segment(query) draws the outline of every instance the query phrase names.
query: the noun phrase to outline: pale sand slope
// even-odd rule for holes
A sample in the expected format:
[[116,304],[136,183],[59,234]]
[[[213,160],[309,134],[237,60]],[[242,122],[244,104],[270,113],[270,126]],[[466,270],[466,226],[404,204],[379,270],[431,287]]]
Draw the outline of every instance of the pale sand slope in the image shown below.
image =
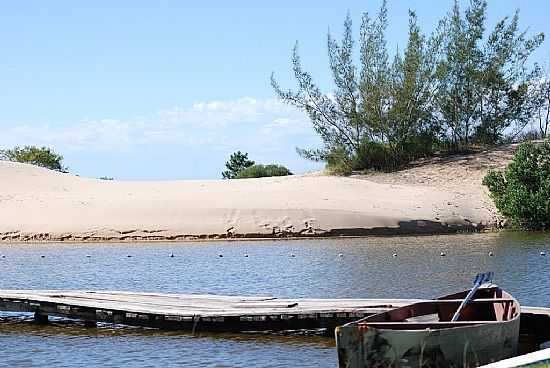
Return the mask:
[[481,179],[488,166],[502,166],[509,154],[498,151],[493,158],[494,152],[481,155],[484,159],[471,162],[432,163],[391,174],[381,174],[348,178],[316,175],[241,180],[141,182],[107,181],[76,177],[25,164],[0,162],[0,239],[5,241],[16,240],[102,240],[189,239],[204,238],[286,236],[440,233],[459,229],[493,227],[496,220],[494,207],[481,184]]

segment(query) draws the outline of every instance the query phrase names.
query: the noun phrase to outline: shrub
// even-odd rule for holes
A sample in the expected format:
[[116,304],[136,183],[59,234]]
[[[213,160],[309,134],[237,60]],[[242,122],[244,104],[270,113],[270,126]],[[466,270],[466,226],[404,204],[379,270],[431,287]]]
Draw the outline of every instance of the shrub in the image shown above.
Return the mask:
[[511,219],[515,225],[530,229],[550,229],[550,139],[540,144],[528,142],[521,144],[505,172],[490,171],[484,179],[482,183],[488,187],[496,206],[503,215]]
[[45,147],[26,146],[22,148],[16,146],[12,149],[2,150],[0,152],[0,158],[11,161],[31,164],[58,171],[65,171],[68,169],[62,165],[63,157],[49,148]]
[[282,176],[293,175],[286,167],[279,165],[274,164],[268,165],[264,165],[258,164],[249,167],[239,172],[236,177],[237,179],[250,178],[270,177],[277,176]]
[[416,139],[405,143],[402,151],[397,153],[387,144],[365,140],[357,149],[354,153],[350,155],[342,148],[338,148],[333,150],[327,154],[323,158],[327,163],[327,169],[334,174],[348,175],[355,171],[373,170],[378,171],[390,171],[400,167],[409,162],[420,157],[425,157],[432,154],[432,138],[429,136],[420,136]]
[[349,155],[343,147],[339,147],[333,149],[329,152],[325,154],[323,160],[326,161],[326,166],[329,172],[333,174],[342,175],[349,175],[355,168],[354,162],[354,158]]
[[236,178],[239,173],[240,172],[245,169],[252,166],[255,162],[248,159],[248,153],[243,153],[238,151],[230,155],[229,159],[225,165],[227,169],[226,171],[222,172],[222,179],[232,179]]
[[353,154],[347,153],[344,148],[340,147],[332,150],[325,156],[325,160],[327,163],[327,168],[331,174],[348,175],[357,170],[383,170],[389,165],[390,159],[390,153],[387,145],[380,143],[368,141],[364,141]]
[[390,151],[387,145],[382,143],[365,141],[361,144],[353,158],[353,166],[354,170],[368,169],[369,170],[377,170],[381,171],[390,167],[391,157]]

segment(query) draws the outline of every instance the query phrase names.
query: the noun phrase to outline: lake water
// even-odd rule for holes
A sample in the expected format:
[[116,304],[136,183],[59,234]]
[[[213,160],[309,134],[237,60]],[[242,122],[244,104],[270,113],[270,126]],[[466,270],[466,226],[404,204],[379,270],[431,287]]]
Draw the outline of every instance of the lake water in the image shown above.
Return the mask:
[[[550,234],[500,233],[443,236],[280,241],[255,241],[200,243],[90,244],[0,244],[1,289],[84,289],[246,295],[270,295],[280,297],[353,298],[428,298],[468,288],[476,272],[495,271],[495,282],[509,291],[524,305],[550,306]],[[108,326],[93,329],[62,323],[46,326],[36,326],[29,322],[14,321],[5,314],[0,325],[0,366],[127,367],[336,367],[337,359],[333,341],[328,338],[309,336],[263,336],[212,334],[197,335],[132,328],[112,328]],[[542,250],[549,255],[540,256]]]

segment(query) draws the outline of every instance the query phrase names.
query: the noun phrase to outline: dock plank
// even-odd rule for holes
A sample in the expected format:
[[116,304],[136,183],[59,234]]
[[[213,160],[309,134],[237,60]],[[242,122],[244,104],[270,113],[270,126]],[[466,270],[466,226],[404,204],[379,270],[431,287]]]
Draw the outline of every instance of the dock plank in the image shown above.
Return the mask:
[[119,309],[142,313],[161,313],[166,312],[184,315],[219,316],[258,314],[285,314],[308,313],[350,312],[367,311],[399,307],[417,300],[389,299],[282,299],[270,297],[248,297],[183,294],[152,294],[121,292],[117,292],[71,291],[20,291],[0,290],[0,299],[25,300],[35,302],[45,302],[93,308]]

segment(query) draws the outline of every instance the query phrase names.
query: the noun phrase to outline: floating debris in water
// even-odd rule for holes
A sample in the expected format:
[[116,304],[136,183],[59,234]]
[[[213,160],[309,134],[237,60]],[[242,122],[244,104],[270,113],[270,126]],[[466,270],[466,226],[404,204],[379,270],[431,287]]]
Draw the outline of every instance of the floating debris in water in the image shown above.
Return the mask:
[[344,256],[341,252],[340,254],[339,252],[338,257],[343,257]]
[[45,255],[42,255],[39,257],[44,258],[45,258]]
[[546,254],[546,252],[545,251],[541,251],[540,254],[540,256],[545,256]]
[[91,258],[91,255],[88,254],[84,257],[88,258]]
[[291,257],[295,257],[295,254],[291,253],[290,256]]
[[494,257],[494,253],[491,251],[487,254],[492,257],[493,255]]
[[440,256],[442,257],[446,256],[446,253],[444,252],[440,252]]
[[131,258],[133,256],[131,255],[127,255],[128,258]]
[[223,254],[221,254],[217,255],[221,258],[223,257]]
[[244,254],[244,257],[248,258],[250,256],[248,254]]
[[397,253],[393,253],[392,255],[393,257],[397,257]]

